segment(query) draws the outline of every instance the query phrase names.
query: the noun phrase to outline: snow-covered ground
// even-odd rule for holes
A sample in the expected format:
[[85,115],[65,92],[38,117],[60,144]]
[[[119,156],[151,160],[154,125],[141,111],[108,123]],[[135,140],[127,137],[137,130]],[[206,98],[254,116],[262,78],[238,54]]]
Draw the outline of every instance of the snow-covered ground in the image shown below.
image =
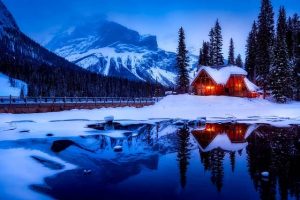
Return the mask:
[[12,86],[9,80],[9,77],[1,73],[0,74],[0,96],[11,96],[9,95],[15,96],[19,96],[22,88],[23,88],[24,92],[24,95],[28,94],[27,93],[27,84],[21,81],[16,79],[12,79],[13,83],[14,81],[14,86]]
[[[29,189],[29,185],[34,184],[44,184],[44,177],[51,176],[66,170],[70,170],[75,168],[75,166],[64,161],[58,158],[37,150],[32,150],[20,148],[21,149],[0,149],[0,155],[1,153],[0,162],[0,199],[52,199]],[[59,170],[55,170],[47,168],[34,161],[31,156],[42,157],[46,159],[51,160],[61,165],[63,169]],[[16,160],[18,161],[16,164]]]
[[178,95],[174,96],[168,96],[159,102],[152,106],[141,108],[126,107],[122,108],[108,108],[89,110],[75,110],[49,113],[29,114],[0,114],[0,122],[7,122],[25,120],[31,120],[35,122],[47,122],[51,120],[83,119],[94,120],[103,120],[104,116],[113,115],[118,120],[122,119],[141,120],[147,120],[153,118],[178,118],[195,120],[200,117],[205,117],[209,120],[215,121],[220,120],[225,120],[229,118],[233,118],[241,120],[260,122],[275,122],[280,124],[287,120],[290,123],[300,123],[300,102],[292,102],[285,104],[279,104],[262,99],[251,99],[234,97],[216,96],[207,96]]

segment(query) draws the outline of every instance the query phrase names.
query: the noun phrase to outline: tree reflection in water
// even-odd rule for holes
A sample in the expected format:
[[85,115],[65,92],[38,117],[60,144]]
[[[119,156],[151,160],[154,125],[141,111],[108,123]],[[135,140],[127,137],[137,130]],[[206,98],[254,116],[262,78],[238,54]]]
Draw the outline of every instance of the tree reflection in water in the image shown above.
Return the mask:
[[180,179],[180,181],[182,188],[185,188],[187,180],[186,176],[187,170],[189,164],[190,154],[189,144],[190,136],[189,129],[185,124],[183,127],[178,130],[178,134],[177,159],[179,163]]
[[[267,125],[261,127],[253,134],[248,138],[249,144],[247,148],[248,159],[247,157],[248,165],[248,170],[257,191],[259,191],[261,199],[276,199],[276,195],[280,196],[282,200],[291,197],[300,198],[300,134],[299,127],[285,128],[275,128]],[[260,175],[261,170],[270,172],[270,177],[267,179],[262,179]],[[278,194],[275,193],[279,187]]]

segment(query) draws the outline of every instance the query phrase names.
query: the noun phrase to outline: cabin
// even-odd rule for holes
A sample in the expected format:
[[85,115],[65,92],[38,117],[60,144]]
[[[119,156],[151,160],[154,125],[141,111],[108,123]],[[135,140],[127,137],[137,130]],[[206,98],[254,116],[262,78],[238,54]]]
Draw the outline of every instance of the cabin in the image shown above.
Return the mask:
[[196,95],[207,96],[213,95],[220,96],[220,95],[227,96],[246,97],[250,98],[254,98],[259,97],[259,91],[258,93],[259,88],[247,78],[247,72],[243,69],[239,67],[235,66],[214,67],[202,66],[195,77],[192,81],[191,86],[193,91]]

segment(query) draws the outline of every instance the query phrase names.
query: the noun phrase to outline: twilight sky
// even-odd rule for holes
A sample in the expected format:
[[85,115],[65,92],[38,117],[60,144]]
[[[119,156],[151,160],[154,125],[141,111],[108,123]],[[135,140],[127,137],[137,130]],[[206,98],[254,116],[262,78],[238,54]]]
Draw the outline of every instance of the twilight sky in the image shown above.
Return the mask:
[[[37,41],[44,44],[63,26],[75,21],[83,18],[105,16],[110,20],[118,22],[143,34],[152,34],[157,35],[160,48],[172,51],[176,51],[177,41],[177,32],[179,27],[183,26],[186,32],[187,42],[187,46],[193,53],[198,54],[198,50],[201,45],[203,40],[207,40],[209,29],[213,26],[216,19],[219,18],[223,31],[223,37],[224,41],[223,52],[226,59],[229,42],[229,38],[233,37],[236,47],[236,53],[244,54],[247,35],[250,30],[252,22],[257,18],[260,5],[260,0],[146,0],[43,0],[2,0],[14,16],[18,24],[23,31]],[[287,14],[291,15],[296,12],[300,15],[300,4],[299,0],[272,0],[275,13],[277,13],[280,5],[284,5],[287,11]]]

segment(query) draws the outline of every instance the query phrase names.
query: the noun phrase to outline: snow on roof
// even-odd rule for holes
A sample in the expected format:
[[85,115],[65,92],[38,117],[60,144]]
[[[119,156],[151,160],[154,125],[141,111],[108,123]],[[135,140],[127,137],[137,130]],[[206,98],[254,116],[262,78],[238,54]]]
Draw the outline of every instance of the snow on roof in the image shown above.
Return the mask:
[[261,125],[253,124],[249,126],[245,134],[244,139],[246,139]]
[[208,152],[213,150],[219,148],[226,151],[237,151],[245,148],[248,144],[247,142],[241,143],[232,143],[229,138],[227,134],[225,133],[221,134],[218,134],[210,144],[204,149],[202,148],[200,144],[199,145],[202,151],[204,152]]
[[216,68],[206,66],[202,66],[200,69],[192,82],[193,83],[198,77],[202,71],[203,70],[205,70],[214,80],[217,84],[220,84],[225,85],[232,74],[233,75],[242,75],[246,76],[247,74],[247,72],[243,69],[239,67],[235,66],[216,67]]
[[248,88],[248,90],[253,92],[254,91],[258,91],[259,89],[259,87],[257,86],[249,80],[249,79],[245,77],[244,80],[245,83],[247,88]]

